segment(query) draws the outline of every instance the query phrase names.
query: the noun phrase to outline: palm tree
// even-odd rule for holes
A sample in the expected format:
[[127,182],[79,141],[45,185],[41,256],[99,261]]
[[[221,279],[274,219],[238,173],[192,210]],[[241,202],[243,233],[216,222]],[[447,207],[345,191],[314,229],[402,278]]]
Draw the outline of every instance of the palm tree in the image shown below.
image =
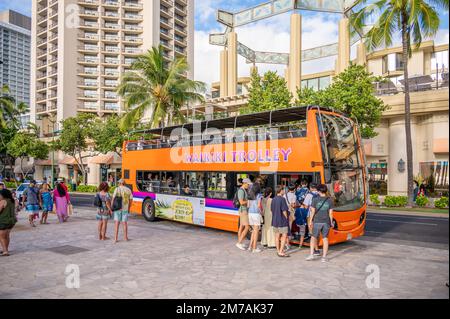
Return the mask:
[[365,27],[369,26],[375,16],[377,16],[377,20],[365,35],[366,45],[369,49],[375,49],[383,45],[387,47],[392,45],[394,38],[399,32],[401,36],[403,61],[403,70],[405,83],[404,87],[405,99],[405,122],[407,165],[408,191],[408,205],[413,206],[413,156],[411,132],[410,95],[408,78],[408,58],[410,58],[412,53],[412,43],[414,43],[416,50],[420,45],[423,38],[428,38],[434,36],[437,32],[439,28],[440,20],[437,10],[441,8],[448,10],[449,4],[449,0],[375,0],[375,2],[367,0],[358,0],[356,4],[362,8],[351,15],[351,22],[356,30],[361,30]]
[[180,110],[182,106],[190,102],[203,101],[203,97],[199,92],[203,91],[205,87],[204,83],[187,79],[185,75],[189,68],[185,58],[177,58],[169,64],[165,63],[162,47],[156,48],[154,47],[146,53],[138,57],[131,67],[131,71],[125,73],[118,88],[118,94],[125,98],[127,113],[123,118],[121,125],[124,129],[135,126],[142,118],[146,110],[150,110],[150,118],[152,127],[175,122],[182,122],[186,121]]
[[20,127],[20,121],[19,116],[24,113],[28,110],[28,106],[24,103],[16,103],[15,99],[10,95],[10,91],[8,85],[3,85],[0,89],[0,128],[4,129],[12,126],[18,128]]

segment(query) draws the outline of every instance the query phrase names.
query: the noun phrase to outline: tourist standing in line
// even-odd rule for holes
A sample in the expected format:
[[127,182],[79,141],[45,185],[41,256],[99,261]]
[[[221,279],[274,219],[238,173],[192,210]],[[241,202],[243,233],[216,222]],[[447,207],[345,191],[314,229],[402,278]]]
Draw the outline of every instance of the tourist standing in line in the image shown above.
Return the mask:
[[328,241],[328,237],[330,229],[334,226],[333,215],[333,203],[330,197],[327,196],[328,189],[326,185],[321,184],[318,187],[319,196],[313,199],[311,206],[311,219],[313,223],[313,232],[311,240],[310,249],[310,256],[308,256],[306,260],[314,260],[314,250],[316,246],[320,239],[320,235],[322,235],[323,245],[323,249],[322,262],[326,262],[328,261],[327,257],[329,245]]
[[239,222],[238,237],[238,241],[236,244],[237,247],[242,250],[246,250],[248,248],[241,242],[243,242],[249,230],[248,202],[248,190],[251,183],[250,179],[246,178],[242,180],[242,185],[237,191],[237,195],[239,202]]
[[[288,238],[292,239],[293,235],[294,235],[292,231],[294,222],[295,222],[295,210],[298,205],[297,204],[297,198],[295,194],[296,186],[294,185],[289,185],[288,190],[288,191],[285,195],[286,200],[288,205],[288,213],[289,225]],[[286,248],[290,249],[289,240],[286,243]]]
[[10,233],[17,221],[15,209],[15,205],[13,197],[11,191],[3,188],[0,192],[0,242],[2,250],[0,253],[0,256],[9,256]]
[[53,211],[53,201],[52,192],[50,191],[50,187],[48,183],[44,183],[41,188],[40,191],[40,203],[42,210],[42,214],[40,222],[40,224],[48,224],[47,220],[49,212]]
[[24,191],[22,194],[22,202],[25,203],[25,209],[28,214],[28,218],[29,222],[32,227],[37,227],[34,223],[34,219],[39,218],[39,190],[36,186],[36,181],[32,180],[31,180],[29,185]]
[[[310,213],[311,213],[311,207],[313,199],[319,196],[317,189],[318,185],[315,183],[311,183],[310,186],[310,191],[306,196],[302,204],[302,219],[306,220],[306,225],[308,226],[308,230],[307,232],[310,237],[311,237],[313,228],[313,226]],[[318,243],[317,240],[315,244],[314,255],[316,256],[320,256],[320,251],[318,247]]]
[[122,198],[122,207],[118,210],[114,211],[115,231],[114,243],[118,242],[118,237],[120,222],[123,226],[124,240],[127,241],[129,240],[128,235],[128,219],[133,198],[131,190],[125,186],[125,183],[123,179],[118,180],[118,186],[115,190],[112,197],[111,203],[114,203],[114,199],[119,197]]
[[262,230],[262,237],[261,241],[262,245],[270,249],[276,248],[275,241],[275,235],[274,230],[272,226],[272,213],[271,209],[272,197],[273,192],[272,188],[268,187],[265,190],[261,205],[263,210],[264,224]]
[[276,235],[275,242],[277,250],[277,255],[280,257],[290,257],[285,251],[285,247],[288,239],[287,239],[289,228],[289,218],[288,214],[289,208],[285,196],[285,192],[283,186],[278,186],[277,188],[276,195],[271,204],[272,218],[272,224],[274,231]]
[[[262,221],[262,209],[261,202],[262,196],[260,192],[260,187],[258,186],[254,189],[255,195],[254,193],[255,199],[253,200],[249,200],[249,207],[248,212],[249,220],[249,224],[252,229],[251,237],[249,246],[248,250],[254,253],[258,253],[262,251],[257,246],[260,229]],[[254,182],[259,185],[259,180]]]
[[56,188],[54,191],[54,202],[59,223],[63,223],[67,221],[68,217],[68,206],[70,203],[70,197],[67,188],[64,184],[63,182],[59,182],[56,184]]

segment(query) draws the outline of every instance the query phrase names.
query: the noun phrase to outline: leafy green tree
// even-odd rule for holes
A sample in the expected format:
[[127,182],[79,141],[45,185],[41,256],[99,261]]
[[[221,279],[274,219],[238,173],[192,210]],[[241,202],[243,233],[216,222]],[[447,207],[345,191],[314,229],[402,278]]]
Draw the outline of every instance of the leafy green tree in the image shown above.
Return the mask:
[[25,177],[32,171],[34,166],[30,168],[25,169],[23,165],[25,160],[29,158],[40,159],[46,159],[48,155],[49,151],[49,146],[44,142],[42,142],[34,132],[20,131],[14,135],[13,139],[8,143],[7,149],[7,153],[11,155],[12,157],[20,159],[20,166],[21,172],[23,177]]
[[95,133],[93,137],[95,144],[95,150],[103,154],[107,154],[109,152],[114,152],[120,156],[122,155],[122,149],[123,143],[127,138],[127,134],[121,129],[120,124],[121,118],[116,115],[112,115],[102,122],[99,122],[94,129],[95,129]]
[[0,166],[4,167],[9,166],[12,172],[15,164],[16,158],[7,153],[8,144],[14,137],[21,127],[20,115],[27,112],[28,106],[24,103],[16,103],[15,99],[9,94],[10,92],[7,85],[3,85],[0,89]]
[[167,63],[164,58],[164,51],[161,47],[157,48],[154,47],[146,53],[138,57],[131,67],[131,71],[125,73],[118,88],[118,94],[124,98],[126,103],[127,112],[121,123],[122,129],[127,129],[141,120],[146,111],[150,110],[150,120],[153,127],[168,123],[179,122],[186,121],[180,111],[182,106],[193,102],[205,100],[199,92],[203,91],[205,87],[204,83],[187,79],[185,75],[189,68],[188,64],[185,58],[176,58],[173,62]]
[[55,150],[59,150],[72,157],[77,164],[78,171],[82,173],[82,178],[85,184],[87,183],[86,176],[87,176],[86,159],[99,154],[94,152],[94,147],[92,146],[96,129],[95,129],[98,124],[98,120],[96,119],[95,115],[86,113],[79,113],[77,116],[68,118],[62,121],[62,127],[59,138],[53,143],[52,148]]
[[[383,45],[387,47],[391,46],[396,33],[400,32],[402,45],[403,65],[403,70],[405,82],[404,90],[405,96],[405,123],[408,183],[408,205],[412,207],[414,198],[413,191],[414,187],[413,178],[413,153],[411,131],[410,94],[408,78],[408,57],[411,57],[412,51],[412,43],[415,43],[416,48],[420,47],[423,38],[433,37],[437,32],[440,24],[440,20],[438,12],[441,8],[448,11],[449,5],[449,0],[378,0],[374,2],[367,0],[358,0],[356,4],[360,9],[351,15],[351,22],[356,30],[361,30],[365,27],[371,26],[366,35],[366,44],[369,49],[375,49]],[[378,15],[376,22],[372,25],[374,15]]]
[[242,109],[241,110],[241,114],[246,114],[291,107],[292,95],[288,89],[285,79],[277,75],[277,73],[270,71],[261,76],[255,71],[251,74],[251,81],[249,89],[249,97],[248,106]]
[[306,88],[298,89],[299,100],[297,102],[298,105],[317,105],[325,107],[330,107],[347,114],[359,124],[361,134],[363,138],[371,138],[376,136],[375,128],[379,125],[382,114],[388,107],[383,101],[374,95],[374,90],[373,83],[377,81],[383,81],[382,78],[374,76],[368,72],[364,66],[355,65],[351,64],[346,70],[335,77],[331,85],[324,90],[316,91]]

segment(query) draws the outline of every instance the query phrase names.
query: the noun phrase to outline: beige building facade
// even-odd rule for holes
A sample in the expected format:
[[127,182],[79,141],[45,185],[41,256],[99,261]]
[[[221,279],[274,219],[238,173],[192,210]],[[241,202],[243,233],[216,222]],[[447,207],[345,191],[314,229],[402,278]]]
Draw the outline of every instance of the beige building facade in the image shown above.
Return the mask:
[[[51,140],[58,130],[61,121],[80,112],[93,113],[101,117],[124,111],[124,103],[115,91],[121,75],[129,69],[137,56],[154,46],[162,45],[167,63],[180,56],[187,58],[190,68],[187,77],[192,78],[194,70],[194,0],[37,0],[32,2],[31,121],[39,125],[44,138]],[[111,174],[120,175],[120,160],[107,155],[87,160],[89,171],[87,179],[89,184],[97,184]],[[37,161],[35,178],[40,179],[51,174],[51,162],[57,165],[56,175],[68,178],[76,178],[77,172],[75,162],[63,154],[55,154],[55,161]]]
[[[297,87],[307,87],[317,90],[324,89],[332,83],[333,77],[343,71],[352,63],[365,65],[368,71],[374,74],[383,76],[389,79],[388,83],[374,83],[375,94],[391,107],[385,112],[377,130],[378,137],[365,141],[365,147],[371,192],[380,194],[405,195],[407,190],[407,174],[403,164],[406,160],[405,132],[404,119],[403,66],[401,60],[401,47],[396,47],[368,52],[363,44],[352,41],[349,28],[349,20],[344,16],[339,22],[337,43],[322,47],[305,50],[301,48],[302,19],[300,13],[291,13],[291,27],[290,52],[287,61],[285,77],[289,89],[295,96]],[[433,176],[437,191],[448,192],[449,172],[448,165],[449,153],[448,146],[449,142],[448,115],[449,106],[448,89],[448,44],[435,45],[434,41],[425,41],[418,50],[414,51],[408,63],[410,77],[412,122],[414,157],[414,173],[419,180]],[[239,113],[239,109],[247,104],[248,99],[247,88],[250,82],[249,78],[237,78],[236,44],[239,32],[234,28],[228,35],[228,41],[220,55],[220,81],[212,85],[211,99],[190,112],[205,113],[205,117],[209,118],[216,112],[227,112],[230,116]],[[321,73],[309,74],[302,73],[301,62],[314,60],[320,64],[320,57],[335,56],[335,68]],[[279,64],[283,64],[283,55],[279,54]],[[354,57],[350,56],[353,43]]]

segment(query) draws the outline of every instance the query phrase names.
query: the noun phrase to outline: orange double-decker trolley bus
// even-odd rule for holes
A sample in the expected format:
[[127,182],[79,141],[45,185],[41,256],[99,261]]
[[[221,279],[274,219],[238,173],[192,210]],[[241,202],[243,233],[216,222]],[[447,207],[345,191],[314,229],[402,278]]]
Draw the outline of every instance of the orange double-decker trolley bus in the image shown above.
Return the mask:
[[125,142],[123,156],[123,177],[128,186],[132,188],[134,199],[131,211],[136,214],[142,214],[148,222],[159,218],[235,232],[239,229],[239,212],[233,205],[233,197],[243,178],[254,179],[258,177],[263,181],[262,190],[270,186],[273,190],[279,185],[287,186],[302,180],[326,184],[334,201],[334,213],[335,225],[329,236],[330,243],[343,242],[363,235],[365,226],[367,190],[364,153],[357,125],[347,116],[328,109],[309,106],[284,109],[142,131],[137,133],[150,135],[151,139]]

